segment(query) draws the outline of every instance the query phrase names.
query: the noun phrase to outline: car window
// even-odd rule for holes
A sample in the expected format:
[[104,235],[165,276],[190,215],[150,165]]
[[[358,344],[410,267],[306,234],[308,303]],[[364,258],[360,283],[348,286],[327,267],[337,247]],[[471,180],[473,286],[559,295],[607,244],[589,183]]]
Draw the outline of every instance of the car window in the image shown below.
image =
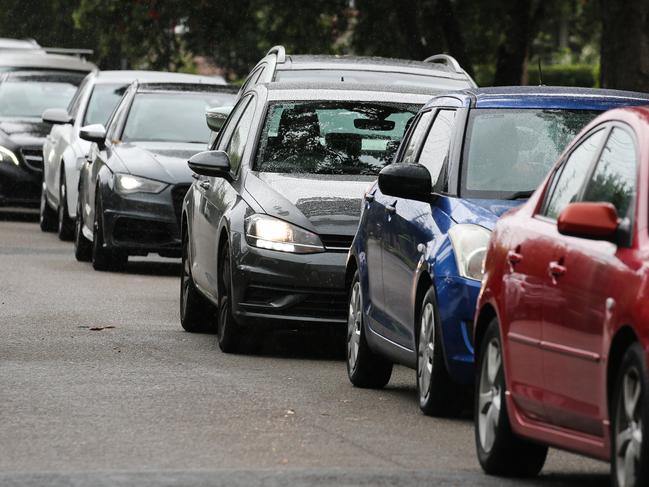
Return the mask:
[[241,117],[234,129],[230,140],[226,149],[229,157],[232,172],[234,173],[238,172],[245,149],[248,136],[253,119],[255,109],[255,105],[251,100],[247,104]]
[[577,201],[579,194],[589,170],[591,164],[597,155],[604,137],[606,130],[599,130],[582,141],[571,153],[566,161],[560,169],[555,173],[552,184],[552,190],[543,214],[549,218],[556,219],[567,204]]
[[79,108],[80,104],[89,85],[90,81],[95,75],[88,75],[81,83],[75,94],[71,100],[67,108],[68,113],[74,118],[76,118]]
[[243,112],[249,103],[252,97],[251,94],[238,102],[231,113],[225,125],[219,134],[216,144],[217,150],[226,150],[229,145],[232,134]]
[[605,145],[592,177],[586,188],[583,200],[595,202],[610,202],[615,206],[619,216],[624,217],[628,215],[631,204],[635,197],[636,179],[636,150],[633,138],[628,132],[616,126],[612,131]]
[[402,158],[401,162],[410,163],[416,162],[417,152],[418,147],[420,147],[422,140],[428,129],[434,112],[432,111],[426,111],[420,116],[410,134]]
[[431,174],[431,180],[434,185],[437,180],[443,165],[448,157],[451,139],[453,132],[453,126],[456,112],[453,110],[440,110],[436,116],[432,126],[429,131],[424,144],[418,157],[419,163],[425,166]]
[[116,108],[109,120],[107,128],[107,140],[114,141],[118,139],[118,130],[122,119],[125,112],[127,111],[130,104],[130,97],[124,96],[119,104]]
[[106,124],[112,112],[124,93],[128,86],[127,84],[121,83],[119,84],[96,84],[93,89],[88,102],[82,125],[99,124]]

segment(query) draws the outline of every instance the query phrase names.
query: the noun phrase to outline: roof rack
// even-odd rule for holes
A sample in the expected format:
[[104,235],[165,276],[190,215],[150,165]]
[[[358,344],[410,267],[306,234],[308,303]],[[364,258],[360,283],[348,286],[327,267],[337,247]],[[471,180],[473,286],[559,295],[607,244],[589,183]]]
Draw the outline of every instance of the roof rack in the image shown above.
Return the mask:
[[456,72],[461,73],[465,73],[458,61],[453,57],[449,55],[445,54],[437,54],[424,59],[424,62],[430,63],[443,64],[451,68]]
[[85,56],[90,56],[94,54],[94,50],[90,49],[63,48],[53,47],[43,47],[43,50],[48,53],[53,54],[73,55],[81,58]]
[[272,47],[271,47],[267,53],[267,56],[273,54],[277,54],[277,62],[280,63],[284,63],[286,58],[286,53],[285,49],[283,45],[277,45]]

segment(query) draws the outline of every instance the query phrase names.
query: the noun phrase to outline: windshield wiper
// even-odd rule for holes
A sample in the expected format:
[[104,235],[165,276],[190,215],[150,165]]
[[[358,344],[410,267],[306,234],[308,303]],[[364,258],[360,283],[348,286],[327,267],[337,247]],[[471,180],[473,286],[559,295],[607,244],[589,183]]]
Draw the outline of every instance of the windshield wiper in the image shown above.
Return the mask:
[[527,190],[525,191],[521,191],[513,193],[512,195],[507,198],[508,200],[527,199],[533,194],[535,190]]

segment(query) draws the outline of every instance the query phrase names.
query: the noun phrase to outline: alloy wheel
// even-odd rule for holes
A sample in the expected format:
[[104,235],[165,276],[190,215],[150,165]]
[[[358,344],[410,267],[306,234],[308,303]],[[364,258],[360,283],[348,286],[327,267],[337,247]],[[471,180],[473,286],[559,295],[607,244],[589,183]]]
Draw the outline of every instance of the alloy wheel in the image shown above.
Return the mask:
[[63,204],[66,200],[66,187],[64,182],[62,182],[60,188],[60,199],[58,209],[58,229],[61,233],[65,223],[65,216],[66,206]]
[[183,319],[186,315],[187,309],[187,304],[189,293],[189,288],[191,281],[191,275],[190,264],[187,253],[187,243],[184,239],[182,250],[182,274],[181,293],[182,311]]
[[358,358],[361,336],[361,328],[362,324],[361,317],[361,307],[360,282],[356,281],[352,289],[349,305],[348,322],[347,353],[348,362],[350,371],[355,369]]
[[617,401],[616,416],[616,442],[617,470],[616,468],[617,482],[620,487],[635,486],[637,478],[638,464],[640,460],[642,449],[642,414],[640,406],[642,393],[642,385],[639,371],[634,366],[626,371]]
[[502,397],[500,384],[498,380],[502,364],[501,350],[498,340],[494,338],[490,342],[487,347],[486,356],[482,361],[482,365],[480,373],[480,377],[478,405],[478,426],[481,445],[485,452],[489,453],[493,446],[497,432],[500,414]]
[[420,398],[425,399],[430,394],[431,378],[433,371],[433,362],[435,351],[435,317],[433,305],[430,303],[426,303],[421,315],[420,331],[419,336],[418,350],[417,373]]

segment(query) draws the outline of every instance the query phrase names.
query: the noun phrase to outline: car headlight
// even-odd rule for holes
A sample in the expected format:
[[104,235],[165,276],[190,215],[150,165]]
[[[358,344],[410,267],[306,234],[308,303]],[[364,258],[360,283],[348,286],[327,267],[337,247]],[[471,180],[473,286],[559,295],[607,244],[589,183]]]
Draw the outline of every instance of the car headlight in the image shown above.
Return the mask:
[[160,193],[168,184],[157,181],[127,174],[119,174],[115,174],[115,185],[118,192],[124,194],[130,194],[138,192],[151,193]]
[[249,217],[245,220],[246,241],[251,245],[260,248],[278,251],[305,254],[311,253],[324,252],[324,247],[318,235],[314,233],[291,224],[282,220],[266,215],[256,214]]
[[19,165],[19,161],[15,153],[9,149],[3,146],[0,146],[0,163],[6,162],[10,162],[16,165],[17,166]]
[[483,273],[483,262],[491,234],[491,231],[481,226],[473,224],[458,224],[450,228],[449,235],[455,255],[458,269],[461,276],[471,279],[481,281]]

